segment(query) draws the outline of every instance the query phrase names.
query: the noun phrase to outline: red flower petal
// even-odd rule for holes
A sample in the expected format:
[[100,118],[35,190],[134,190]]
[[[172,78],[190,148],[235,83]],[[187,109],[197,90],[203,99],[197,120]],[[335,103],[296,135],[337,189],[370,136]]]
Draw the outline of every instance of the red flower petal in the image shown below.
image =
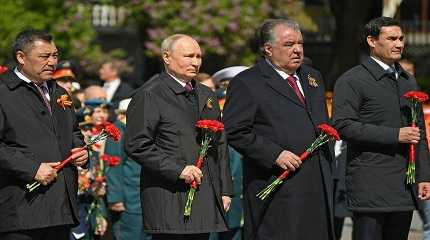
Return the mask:
[[424,102],[428,100],[429,98],[428,94],[424,92],[420,91],[410,91],[406,93],[402,96],[410,100],[420,102]]
[[111,123],[107,123],[104,128],[104,129],[109,136],[115,141],[119,141],[121,137],[121,133],[119,129],[112,124]]
[[322,132],[326,134],[331,138],[335,139],[336,140],[340,140],[339,134],[338,134],[337,130],[330,126],[330,125],[323,123],[325,124],[322,124],[318,125],[318,127],[321,131]]

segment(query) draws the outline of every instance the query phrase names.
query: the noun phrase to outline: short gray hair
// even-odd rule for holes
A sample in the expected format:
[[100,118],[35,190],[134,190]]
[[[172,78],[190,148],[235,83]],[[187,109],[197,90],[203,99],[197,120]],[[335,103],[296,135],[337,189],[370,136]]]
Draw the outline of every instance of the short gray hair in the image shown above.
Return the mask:
[[272,44],[275,42],[274,29],[276,26],[281,25],[294,30],[298,32],[301,32],[299,24],[296,21],[288,19],[269,19],[265,21],[264,22],[257,31],[257,37],[259,45],[260,52],[263,56],[266,54],[264,48],[265,44],[269,43]]
[[187,37],[191,37],[185,34],[174,34],[164,39],[161,44],[161,54],[172,51],[175,46],[176,42],[181,39]]

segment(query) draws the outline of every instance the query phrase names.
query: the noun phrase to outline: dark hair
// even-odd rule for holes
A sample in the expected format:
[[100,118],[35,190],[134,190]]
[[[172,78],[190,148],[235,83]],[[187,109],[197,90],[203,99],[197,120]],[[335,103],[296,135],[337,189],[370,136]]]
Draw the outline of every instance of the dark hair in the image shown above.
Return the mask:
[[264,56],[265,54],[264,45],[268,43],[274,43],[275,39],[273,32],[274,28],[279,25],[283,25],[287,27],[295,30],[299,32],[300,32],[300,28],[298,23],[296,21],[287,19],[269,19],[265,21],[264,21],[262,25],[258,28],[256,33],[256,37],[258,40],[258,44],[260,49],[260,53]]
[[398,21],[392,18],[388,17],[379,17],[369,21],[365,26],[364,29],[364,37],[366,40],[368,36],[370,36],[374,38],[378,38],[382,27],[393,26],[397,26],[401,27]]
[[18,51],[22,51],[24,52],[31,48],[34,42],[38,40],[42,40],[48,42],[52,42],[53,38],[52,36],[45,31],[41,30],[28,29],[19,33],[16,38],[12,45],[12,56],[14,60],[18,63],[17,58],[16,60],[16,55]]

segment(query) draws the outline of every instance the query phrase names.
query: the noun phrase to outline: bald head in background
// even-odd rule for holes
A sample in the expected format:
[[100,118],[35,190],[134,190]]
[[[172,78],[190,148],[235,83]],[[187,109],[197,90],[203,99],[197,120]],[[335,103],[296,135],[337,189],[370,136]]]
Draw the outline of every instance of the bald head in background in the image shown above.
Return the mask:
[[105,90],[101,87],[96,85],[94,85],[87,87],[84,91],[84,98],[85,100],[94,99],[100,99],[105,100],[107,99],[107,95]]

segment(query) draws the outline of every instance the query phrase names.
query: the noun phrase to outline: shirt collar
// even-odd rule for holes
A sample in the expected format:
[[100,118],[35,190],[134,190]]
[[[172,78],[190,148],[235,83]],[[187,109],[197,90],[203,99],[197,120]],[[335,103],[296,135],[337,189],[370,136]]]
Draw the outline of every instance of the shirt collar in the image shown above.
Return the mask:
[[372,59],[386,71],[387,69],[392,68],[394,71],[395,69],[394,65],[392,66],[390,66],[376,58],[372,56],[371,57]]
[[284,79],[287,79],[289,76],[293,76],[296,81],[299,79],[297,73],[291,74],[289,74],[281,70],[272,63],[269,59],[265,58],[265,59],[270,66]]
[[185,86],[187,82],[184,80],[178,78],[172,74],[167,71],[165,72],[170,76],[176,81],[183,87],[185,87]]
[[[29,84],[35,84],[36,86],[36,83],[35,83],[28,78],[17,69],[19,68],[15,68],[14,71],[14,72],[18,77],[19,78],[25,82]],[[48,86],[46,82],[43,82],[41,85],[47,88],[48,88]]]
[[105,81],[104,86],[112,87],[117,86],[119,86],[119,85],[121,82],[122,81],[118,78],[110,82],[106,82]]

